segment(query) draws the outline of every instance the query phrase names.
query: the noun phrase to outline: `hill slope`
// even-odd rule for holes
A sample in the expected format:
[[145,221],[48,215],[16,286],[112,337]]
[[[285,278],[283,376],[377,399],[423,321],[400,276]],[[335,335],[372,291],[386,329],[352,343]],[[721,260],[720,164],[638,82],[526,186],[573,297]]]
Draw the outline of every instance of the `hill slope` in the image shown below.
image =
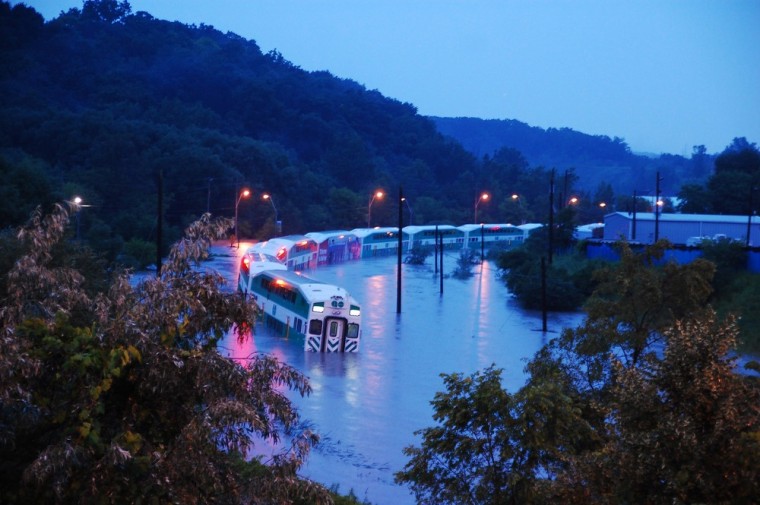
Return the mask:
[[635,188],[641,190],[653,184],[657,169],[667,173],[668,177],[663,182],[669,192],[676,192],[685,180],[702,180],[708,175],[712,165],[712,159],[702,159],[699,164],[679,156],[664,154],[658,157],[645,156],[632,153],[623,139],[599,135],[589,135],[567,128],[538,128],[516,120],[487,120],[475,118],[453,118],[431,117],[440,132],[455,139],[476,156],[488,156],[503,148],[511,148],[520,151],[532,166],[554,167],[560,171],[573,169],[580,179],[579,183],[583,188],[592,189],[604,181],[609,182],[617,192],[627,192]]

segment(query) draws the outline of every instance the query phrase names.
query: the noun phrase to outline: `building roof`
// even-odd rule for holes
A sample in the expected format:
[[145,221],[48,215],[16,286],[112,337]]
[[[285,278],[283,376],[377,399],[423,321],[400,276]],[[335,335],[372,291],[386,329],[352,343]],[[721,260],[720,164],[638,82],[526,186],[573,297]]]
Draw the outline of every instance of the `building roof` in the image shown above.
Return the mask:
[[[659,221],[703,222],[722,223],[742,223],[746,224],[748,219],[748,215],[724,215],[702,214],[659,213]],[[636,219],[644,221],[655,221],[655,214],[650,212],[636,212]],[[612,216],[619,216],[628,219],[633,219],[633,213],[627,212],[617,212],[605,215],[605,219]],[[752,220],[753,223],[758,222],[758,217],[753,215]]]

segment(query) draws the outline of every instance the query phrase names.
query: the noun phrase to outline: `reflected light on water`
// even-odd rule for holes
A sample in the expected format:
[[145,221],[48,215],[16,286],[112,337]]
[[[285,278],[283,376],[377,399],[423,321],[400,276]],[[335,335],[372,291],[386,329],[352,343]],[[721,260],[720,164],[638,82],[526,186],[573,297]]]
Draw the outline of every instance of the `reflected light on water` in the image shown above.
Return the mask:
[[[287,393],[303,418],[323,437],[320,446],[311,453],[302,474],[326,485],[340,484],[342,492],[353,489],[360,498],[376,504],[411,504],[415,502],[409,490],[394,483],[393,473],[402,469],[407,460],[402,451],[405,446],[419,443],[413,431],[434,425],[430,401],[444,388],[440,373],[470,374],[493,364],[504,369],[504,387],[513,392],[524,383],[523,360],[532,356],[542,345],[543,334],[532,330],[540,326],[540,314],[523,310],[514,303],[491,261],[473,268],[473,276],[468,279],[446,278],[443,296],[439,291],[439,281],[431,265],[402,265],[402,314],[396,315],[396,258],[378,258],[324,267],[311,271],[307,275],[321,281],[341,285],[362,304],[362,340],[357,354],[305,353],[302,338],[285,338],[257,325],[254,337],[239,345],[232,336],[224,342],[233,355],[265,352],[301,371],[309,378],[313,391],[309,397],[303,398],[294,393]],[[561,324],[572,324],[579,316],[553,316],[549,325],[559,331]],[[450,267],[455,258],[447,256],[446,263]],[[229,270],[224,276],[238,275]]]

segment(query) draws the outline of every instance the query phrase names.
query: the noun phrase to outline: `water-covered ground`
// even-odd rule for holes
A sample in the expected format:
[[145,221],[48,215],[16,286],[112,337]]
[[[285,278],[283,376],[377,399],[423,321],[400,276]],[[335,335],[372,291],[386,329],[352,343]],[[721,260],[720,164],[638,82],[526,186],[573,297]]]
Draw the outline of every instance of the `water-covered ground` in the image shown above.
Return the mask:
[[[309,277],[343,286],[362,304],[363,327],[360,353],[353,354],[321,354],[304,352],[302,338],[286,338],[262,327],[257,329],[252,339],[241,345],[231,336],[223,342],[221,352],[233,358],[243,359],[256,352],[267,352],[295,367],[309,377],[314,392],[307,398],[291,395],[303,417],[322,437],[323,443],[312,452],[303,475],[329,486],[337,483],[343,493],[352,489],[358,497],[376,504],[415,503],[409,490],[394,483],[392,475],[406,464],[403,447],[420,443],[413,431],[433,425],[430,401],[444,387],[439,374],[458,372],[468,374],[494,364],[502,369],[506,387],[514,391],[523,384],[525,359],[533,355],[547,339],[553,338],[563,327],[576,325],[581,317],[577,314],[549,315],[549,333],[543,334],[540,313],[521,310],[510,298],[491,261],[473,268],[474,276],[465,280],[446,278],[441,296],[439,278],[434,274],[432,256],[424,266],[402,265],[402,312],[397,316],[396,256],[320,268],[306,273]],[[218,270],[230,279],[232,288],[237,277],[238,256],[246,249],[242,243],[240,250],[220,245],[212,248],[213,260],[204,266]],[[454,270],[457,255],[453,253],[445,258],[444,271]]]

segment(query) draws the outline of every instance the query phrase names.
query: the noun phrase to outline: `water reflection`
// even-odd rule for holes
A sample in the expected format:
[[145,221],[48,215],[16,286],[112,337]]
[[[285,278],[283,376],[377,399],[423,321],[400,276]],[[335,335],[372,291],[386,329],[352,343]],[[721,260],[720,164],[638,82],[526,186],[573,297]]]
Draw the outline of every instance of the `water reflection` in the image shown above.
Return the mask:
[[[443,385],[440,374],[457,372],[469,374],[493,364],[504,369],[505,387],[514,391],[524,383],[524,359],[533,355],[543,343],[540,314],[522,311],[512,302],[492,263],[487,262],[475,268],[473,277],[464,280],[446,279],[442,296],[438,278],[429,266],[402,265],[402,314],[396,315],[396,258],[379,258],[325,267],[306,273],[311,277],[343,286],[363,305],[363,335],[359,353],[337,354],[305,353],[302,339],[286,339],[258,326],[248,347],[237,347],[232,336],[223,345],[235,356],[253,352],[267,352],[300,370],[309,377],[313,390],[311,397],[290,396],[302,414],[322,437],[323,443],[313,452],[303,474],[327,485],[340,483],[343,493],[352,488],[359,498],[378,504],[415,502],[408,490],[393,484],[393,473],[403,468],[407,460],[402,453],[403,446],[419,443],[413,432],[433,424],[430,402]],[[557,331],[580,320],[577,315],[550,316],[549,327]],[[219,261],[220,270],[232,279],[237,277],[237,261]]]

